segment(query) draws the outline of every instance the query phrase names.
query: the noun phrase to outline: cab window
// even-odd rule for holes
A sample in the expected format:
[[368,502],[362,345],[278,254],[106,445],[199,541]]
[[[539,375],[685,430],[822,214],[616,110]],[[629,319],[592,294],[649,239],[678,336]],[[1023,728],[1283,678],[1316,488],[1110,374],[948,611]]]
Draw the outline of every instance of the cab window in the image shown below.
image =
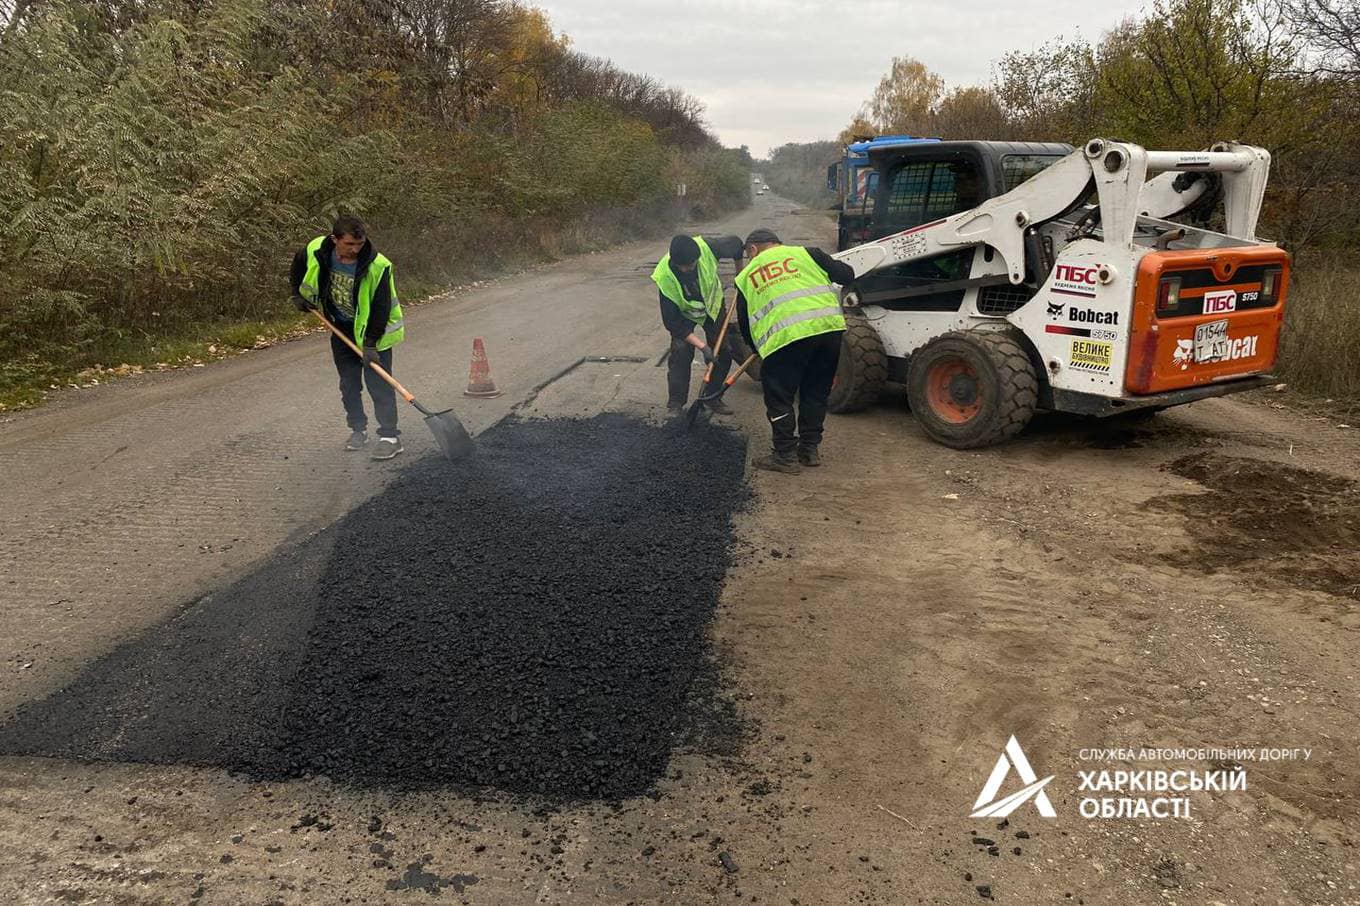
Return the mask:
[[887,194],[881,236],[937,220],[976,206],[983,201],[977,165],[968,159],[943,161],[915,161],[903,163],[889,173],[890,184]]
[[1062,155],[1014,154],[1009,154],[1002,157],[1002,171],[1005,191],[1009,192],[1030,178],[1062,159]]

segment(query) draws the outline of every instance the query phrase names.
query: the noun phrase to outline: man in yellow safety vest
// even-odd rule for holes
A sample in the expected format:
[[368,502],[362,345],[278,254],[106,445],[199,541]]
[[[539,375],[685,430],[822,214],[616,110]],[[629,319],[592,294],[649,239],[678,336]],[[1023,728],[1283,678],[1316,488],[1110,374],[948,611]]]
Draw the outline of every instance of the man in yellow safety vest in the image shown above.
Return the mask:
[[[671,241],[668,253],[660,260],[651,276],[658,288],[661,319],[672,339],[668,359],[668,409],[682,410],[688,397],[692,365],[696,349],[707,363],[714,362],[713,386],[720,386],[730,368],[731,356],[727,345],[715,355],[712,348],[719,330],[723,309],[723,289],[718,270],[718,259],[731,258],[739,270],[743,252],[743,242],[738,236],[701,236],[675,235]],[[732,412],[719,398],[707,404],[714,413],[724,414]]]
[[748,263],[736,277],[738,314],[742,333],[762,358],[761,377],[767,414],[772,430],[772,454],[756,459],[756,467],[795,475],[804,466],[821,466],[819,450],[830,393],[837,368],[845,325],[838,292],[833,284],[847,284],[854,279],[853,267],[835,260],[820,249],[784,245],[773,231],[757,228],[745,241]]
[[392,348],[404,338],[403,314],[397,297],[392,262],[374,248],[362,219],[345,215],[336,220],[330,234],[317,237],[295,255],[291,270],[292,299],[299,310],[306,311],[319,307],[330,322],[349,335],[363,351],[362,359],[332,334],[331,340],[332,357],[338,372],[342,402],[351,433],[344,447],[350,451],[361,451],[367,443],[367,420],[361,395],[365,382],[373,401],[379,438],[371,454],[372,459],[387,460],[402,452],[394,389],[366,366],[372,361],[392,373]]

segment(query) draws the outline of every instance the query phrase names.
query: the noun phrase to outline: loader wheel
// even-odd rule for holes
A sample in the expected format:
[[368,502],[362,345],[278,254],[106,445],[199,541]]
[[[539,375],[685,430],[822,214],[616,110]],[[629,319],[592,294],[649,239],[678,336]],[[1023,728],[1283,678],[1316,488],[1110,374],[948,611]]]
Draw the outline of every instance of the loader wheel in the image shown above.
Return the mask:
[[872,324],[860,315],[847,313],[845,317],[847,326],[843,336],[840,358],[828,402],[830,412],[841,414],[860,411],[875,403],[881,395],[887,381],[887,357],[881,338]]
[[994,444],[1014,436],[1029,423],[1038,401],[1038,379],[1028,355],[1015,337],[1004,332],[975,330],[948,332],[915,351],[909,360],[908,394],[911,410],[925,432],[935,441],[960,450]]

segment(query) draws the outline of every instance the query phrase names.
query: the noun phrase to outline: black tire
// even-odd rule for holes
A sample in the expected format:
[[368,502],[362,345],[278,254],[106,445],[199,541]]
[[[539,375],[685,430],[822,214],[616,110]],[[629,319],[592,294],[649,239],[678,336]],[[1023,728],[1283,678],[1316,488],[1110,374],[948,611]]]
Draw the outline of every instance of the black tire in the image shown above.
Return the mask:
[[886,352],[877,330],[860,314],[846,313],[847,327],[843,336],[841,352],[835,379],[828,402],[830,411],[839,414],[861,411],[876,403],[882,394],[887,382],[888,364]]
[[929,437],[951,448],[968,449],[996,444],[1016,435],[1030,422],[1038,402],[1038,379],[1034,366],[1018,338],[1007,332],[978,330],[949,332],[928,342],[909,358],[908,395],[912,413]]

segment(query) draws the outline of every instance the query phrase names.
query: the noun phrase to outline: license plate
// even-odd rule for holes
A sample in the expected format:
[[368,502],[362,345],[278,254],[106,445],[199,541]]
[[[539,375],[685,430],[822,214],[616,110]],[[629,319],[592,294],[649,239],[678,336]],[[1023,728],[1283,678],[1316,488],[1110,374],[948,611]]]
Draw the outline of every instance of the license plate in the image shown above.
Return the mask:
[[1194,347],[1194,358],[1196,363],[1226,360],[1230,353],[1230,343],[1227,333],[1229,323],[1226,319],[1198,325],[1195,330]]

